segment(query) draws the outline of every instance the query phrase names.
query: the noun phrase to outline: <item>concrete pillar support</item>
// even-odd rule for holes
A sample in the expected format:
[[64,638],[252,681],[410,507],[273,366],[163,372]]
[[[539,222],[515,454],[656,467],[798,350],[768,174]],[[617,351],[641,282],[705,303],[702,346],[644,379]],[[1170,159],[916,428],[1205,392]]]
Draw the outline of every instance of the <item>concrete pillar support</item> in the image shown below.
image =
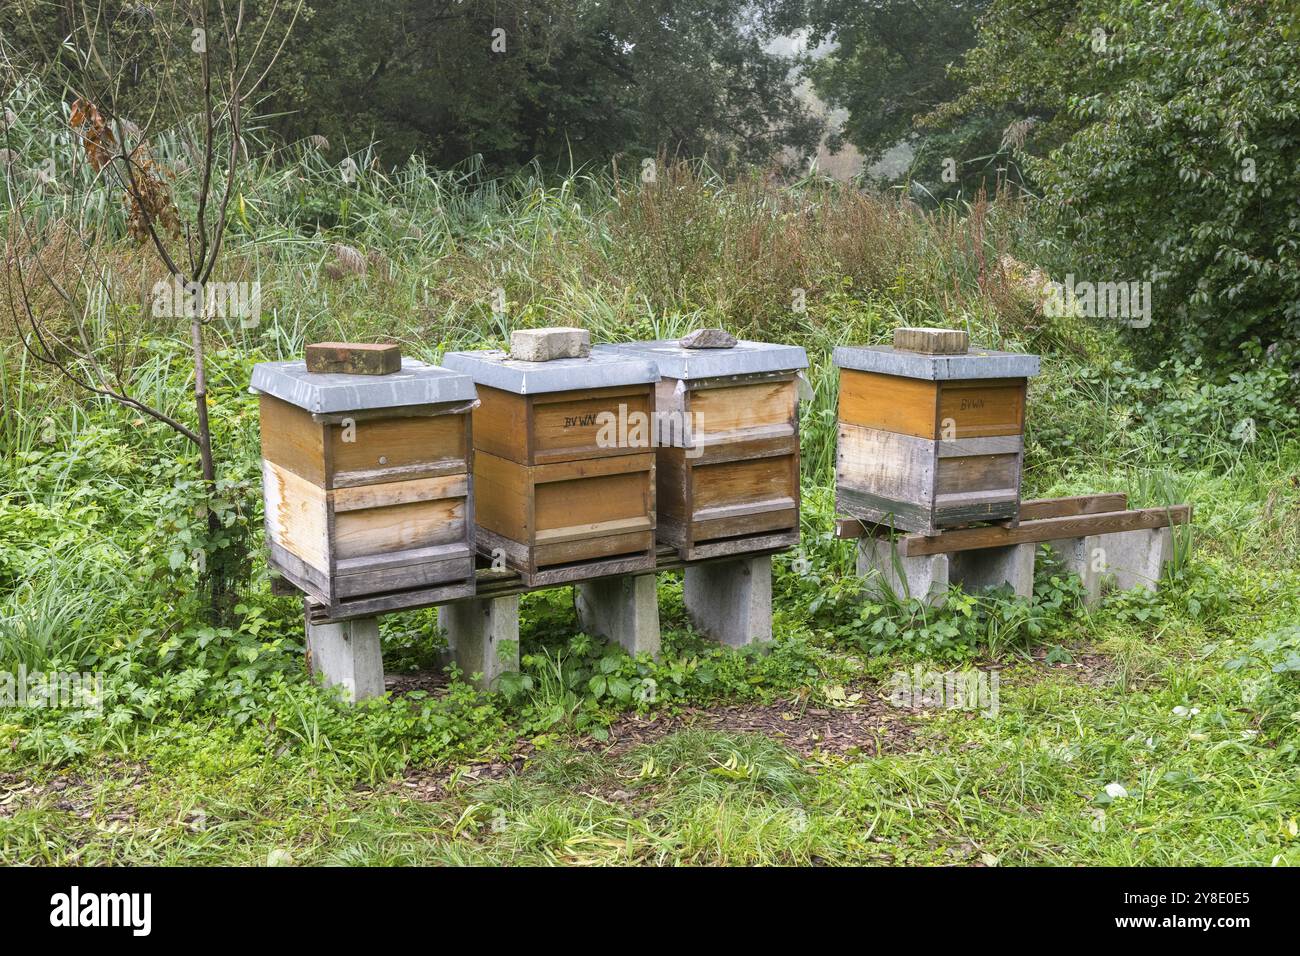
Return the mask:
[[481,689],[494,689],[500,674],[519,670],[519,595],[503,597],[465,600],[439,607],[439,625],[446,631],[452,656],[466,679],[473,679]]
[[1035,559],[1037,544],[1029,543],[951,553],[949,557],[949,579],[969,592],[995,589],[1009,584],[1016,597],[1033,598]]
[[930,605],[939,604],[948,588],[950,575],[949,555],[941,554],[907,557],[900,555],[894,541],[887,537],[864,536],[857,540],[857,569],[859,576],[865,579],[868,589],[876,593],[890,593],[902,601],[913,597]]
[[772,640],[772,576],[770,555],[759,555],[688,565],[684,572],[684,602],[692,624],[700,633],[729,646],[740,646]]
[[657,657],[661,639],[655,574],[644,574],[602,578],[575,584],[577,610],[581,627],[585,633],[619,643],[632,655],[646,653]]
[[1107,534],[1098,536],[1099,560],[1104,568],[1104,573],[1112,579],[1114,588],[1123,591],[1141,587],[1151,592],[1156,591],[1165,567],[1173,558],[1173,540],[1171,527],[1142,529]]
[[341,686],[348,700],[355,701],[382,695],[385,691],[384,676],[377,618],[364,618],[328,624],[313,625],[308,614],[306,625],[306,638],[309,667],[312,674],[319,677],[326,686]]
[[1104,574],[1104,554],[1100,545],[1100,536],[1091,535],[1085,537],[1062,539],[1047,542],[1048,546],[1061,561],[1065,569],[1079,578],[1083,585],[1085,607],[1093,608],[1100,604]]

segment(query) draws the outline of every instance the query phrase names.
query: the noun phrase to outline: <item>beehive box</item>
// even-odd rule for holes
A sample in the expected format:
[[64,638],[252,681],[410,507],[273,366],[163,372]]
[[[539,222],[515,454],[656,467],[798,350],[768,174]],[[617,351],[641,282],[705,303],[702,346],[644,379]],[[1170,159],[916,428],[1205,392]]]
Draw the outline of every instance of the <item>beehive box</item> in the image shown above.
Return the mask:
[[311,373],[303,360],[257,364],[250,385],[260,396],[265,524],[271,564],[294,585],[339,615],[347,608],[381,612],[474,594],[474,572],[471,413],[475,403],[475,388],[469,377],[407,358],[396,373],[379,375]]
[[596,353],[640,357],[653,361],[662,377],[656,389],[657,541],[675,547],[683,559],[692,560],[793,546],[799,542],[800,474],[797,373],[808,365],[804,348],[734,339],[731,347],[691,348],[676,340],[598,346]]
[[653,413],[656,372],[647,361],[594,355],[541,361],[517,361],[501,350],[446,353],[443,365],[473,377],[481,403],[474,413],[477,544],[479,552],[518,571],[527,587],[654,569],[655,487],[653,449],[628,443],[629,425]]
[[838,516],[923,533],[973,523],[1015,519],[1019,510],[1026,381],[1040,369],[1038,356],[966,349],[955,354],[931,354],[885,346],[836,348],[833,360],[840,370],[836,505]]

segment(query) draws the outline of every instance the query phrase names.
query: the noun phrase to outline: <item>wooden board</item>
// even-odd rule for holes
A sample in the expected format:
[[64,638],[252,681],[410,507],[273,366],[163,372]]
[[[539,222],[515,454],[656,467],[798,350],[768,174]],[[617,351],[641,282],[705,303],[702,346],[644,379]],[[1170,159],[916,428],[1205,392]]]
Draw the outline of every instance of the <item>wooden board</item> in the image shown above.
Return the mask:
[[1121,511],[1127,510],[1127,495],[1123,493],[1104,493],[1098,494],[1046,499],[1035,499],[1025,500],[1020,503],[1019,516],[1021,521],[1037,520],[1047,518]]
[[[514,570],[495,570],[480,566],[475,581],[366,599],[336,602],[332,609],[328,602],[309,597],[306,603],[307,618],[315,625],[383,614],[389,611],[429,607],[471,599],[478,600],[515,595],[567,583],[565,576],[574,572],[572,568],[557,568],[535,576],[524,575]],[[738,553],[753,555],[779,553],[798,543],[797,532],[757,537],[739,542],[722,542],[701,547],[697,558],[687,559],[674,548],[662,546],[652,550],[649,556],[607,561],[599,564],[608,576],[630,573],[674,571],[695,564],[727,559]],[[592,577],[593,565],[578,569],[579,579]],[[727,550],[738,545],[739,551]]]
[[328,539],[329,520],[326,495],[322,488],[276,463],[264,460],[262,464],[265,523],[267,538],[328,578],[331,567]]
[[335,489],[331,493],[335,514],[344,512],[452,497],[466,497],[468,493],[468,477],[465,473],[438,477],[411,479],[385,483]]
[[[552,462],[625,455],[632,451],[651,449],[654,405],[652,386],[648,385],[608,388],[538,395],[532,397],[530,418],[532,451],[530,463],[537,464]],[[618,444],[625,437],[631,441],[640,441],[639,445]],[[621,435],[619,423],[624,423]]]
[[528,401],[526,397],[479,384],[477,392],[480,403],[473,413],[474,446],[477,451],[486,452],[497,457],[523,464],[530,462],[530,450],[528,420]]
[[332,467],[327,488],[351,487],[421,477],[432,477],[467,472],[467,415],[439,415],[428,417],[399,418],[358,421],[352,426],[328,425],[326,439]]
[[840,368],[839,422],[926,439],[938,439],[937,421],[938,387],[935,382]]
[[936,453],[935,442],[899,433],[841,422],[838,428],[836,489],[862,492],[877,498],[906,503],[927,511],[933,504]]
[[474,553],[466,542],[456,542],[452,544],[387,553],[377,556],[347,559],[338,563],[334,580],[336,599],[348,599],[472,579],[474,568]]
[[[1057,498],[1024,500],[1019,503],[1018,515],[1020,522],[1046,518],[1120,511],[1127,509],[1127,496],[1122,492]],[[842,539],[854,539],[873,534],[887,533],[888,529],[854,518],[837,518],[835,524],[835,537]]]
[[688,394],[687,410],[704,435],[715,440],[743,440],[744,434],[755,431],[771,435],[792,433],[797,422],[797,393],[794,380],[784,381],[768,381],[692,390]]
[[940,385],[938,418],[939,436],[947,439],[964,439],[1004,435],[1020,435],[1023,431],[1024,400],[1026,383],[1025,379],[999,379],[995,380],[975,380],[945,381]]
[[[509,580],[514,575],[518,581],[517,589],[507,589],[505,593],[519,593],[524,590],[620,574],[633,573],[655,569],[656,557],[653,531],[639,532],[637,539],[612,541],[609,546],[617,550],[634,546],[638,549],[633,553],[566,563],[557,563],[533,569],[533,549],[480,527],[476,541],[478,552],[486,557],[503,556],[510,572],[494,572]],[[546,558],[551,561],[564,556],[556,551],[547,551]]]
[[1072,515],[1021,522],[1014,528],[995,526],[949,530],[933,536],[907,535],[899,540],[899,554],[907,557],[953,552],[1136,530],[1157,528],[1186,523],[1191,519],[1190,505],[1175,505],[1167,508],[1155,508],[1085,515]]
[[335,514],[333,541],[334,556],[337,560],[382,554],[467,540],[465,517],[466,502],[465,498],[445,498]]
[[754,504],[775,499],[794,504],[798,479],[797,464],[793,456],[783,456],[721,462],[714,464],[691,466],[691,479],[693,484],[692,503],[692,518],[699,520],[702,512],[721,507],[731,508],[741,512],[751,511]]
[[999,490],[1004,492],[1003,497],[1018,498],[1018,484],[1020,464],[1020,454],[987,455],[947,456],[938,459],[934,483],[935,498]]
[[480,452],[474,457],[479,552],[486,555],[501,554],[510,566],[530,574],[549,564],[573,564],[651,548],[656,515],[655,455],[649,452],[530,465],[525,465]]
[[314,422],[310,414],[303,409],[262,392],[259,399],[262,458],[315,484],[324,487],[327,464],[322,425]]
[[476,522],[478,527],[487,529],[506,538],[520,542],[531,542],[534,528],[531,479],[526,465],[479,450],[474,455],[474,475]]

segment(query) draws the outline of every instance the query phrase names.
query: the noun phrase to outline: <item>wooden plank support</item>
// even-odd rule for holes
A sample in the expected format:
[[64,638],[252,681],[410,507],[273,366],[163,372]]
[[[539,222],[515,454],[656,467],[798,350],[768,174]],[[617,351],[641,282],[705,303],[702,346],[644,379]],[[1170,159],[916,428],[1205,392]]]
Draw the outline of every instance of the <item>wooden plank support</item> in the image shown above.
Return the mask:
[[1032,499],[1021,503],[1019,518],[1021,522],[1061,517],[1097,514],[1124,511],[1129,507],[1126,493],[1104,493],[1057,498]]
[[[402,593],[357,602],[342,601],[333,610],[308,596],[309,618],[314,625],[376,615],[397,610],[412,610],[443,605],[464,600],[513,596],[565,585],[549,581],[527,586],[517,571],[479,568],[473,585],[458,585],[454,588],[432,589],[422,593]],[[798,543],[798,537],[765,536],[748,541],[742,555],[723,550],[694,560],[683,558],[675,547],[661,546],[656,549],[656,562],[653,573],[678,570],[707,562],[743,557],[768,556],[786,551]],[[651,574],[647,571],[622,572],[629,574]]]
[[[1123,511],[1127,509],[1127,495],[1123,493],[1105,493],[1055,498],[1033,499],[1021,502],[1018,518],[1021,522],[1042,519]],[[854,539],[870,535],[886,534],[896,529],[856,519],[837,519],[835,523],[835,537],[842,539]]]
[[1191,515],[1191,505],[1182,504],[1169,507],[1064,516],[1022,522],[1015,528],[993,526],[950,530],[931,536],[912,534],[902,537],[898,543],[900,555],[909,557],[965,551],[1137,530],[1159,528],[1188,523]]

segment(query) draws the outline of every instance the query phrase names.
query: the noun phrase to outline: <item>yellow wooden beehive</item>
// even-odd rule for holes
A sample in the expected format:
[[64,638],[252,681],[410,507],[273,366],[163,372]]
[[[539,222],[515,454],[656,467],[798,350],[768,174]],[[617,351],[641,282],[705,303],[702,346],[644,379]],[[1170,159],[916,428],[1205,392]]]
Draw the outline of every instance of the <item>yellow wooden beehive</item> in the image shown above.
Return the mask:
[[[955,343],[951,330],[906,329],[895,339],[911,347],[840,347],[833,358],[840,371],[836,487],[836,513],[840,517],[922,533],[973,523],[1015,519],[1019,509],[1025,403],[1027,379],[1039,371],[1038,355],[967,349],[963,332]],[[924,352],[927,342],[947,351]]]
[[471,412],[476,403],[474,386],[468,377],[407,358],[396,373],[374,375],[309,372],[303,361],[265,363],[255,366],[251,388],[260,395],[265,525],[270,564],[295,586],[339,614],[346,608],[376,613],[474,594],[473,498]]

